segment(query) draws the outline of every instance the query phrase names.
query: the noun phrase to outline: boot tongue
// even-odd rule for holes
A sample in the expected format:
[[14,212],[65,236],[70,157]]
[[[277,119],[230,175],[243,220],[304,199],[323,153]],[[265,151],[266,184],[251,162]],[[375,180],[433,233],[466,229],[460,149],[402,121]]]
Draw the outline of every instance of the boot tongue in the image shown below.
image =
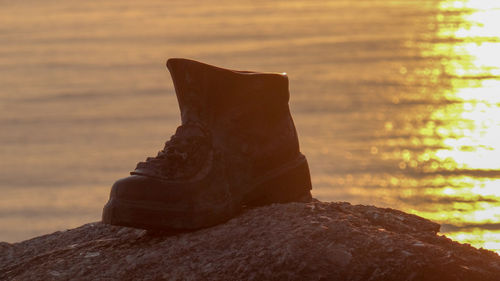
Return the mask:
[[188,137],[205,137],[206,135],[205,130],[203,130],[201,126],[196,124],[183,124],[177,128],[175,135],[179,136]]

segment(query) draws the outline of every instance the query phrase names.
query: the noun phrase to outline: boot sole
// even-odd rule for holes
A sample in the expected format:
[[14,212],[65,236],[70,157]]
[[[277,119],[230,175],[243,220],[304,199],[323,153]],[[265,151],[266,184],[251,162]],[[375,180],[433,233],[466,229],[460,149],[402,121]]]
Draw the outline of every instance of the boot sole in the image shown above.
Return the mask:
[[169,206],[158,202],[145,202],[111,198],[104,207],[102,221],[108,224],[133,227],[154,230],[192,230],[212,226],[227,221],[233,217],[245,206],[257,206],[275,203],[282,203],[298,201],[307,201],[311,199],[311,185],[309,169],[306,158],[302,154],[298,159],[275,170],[251,184],[245,189],[251,191],[244,195],[242,199],[219,202],[211,202],[204,208],[194,208],[190,205],[183,208]]
[[226,202],[217,203],[218,205],[209,209],[200,209],[194,210],[188,207],[183,210],[180,208],[173,208],[165,204],[149,202],[135,201],[111,198],[105,206],[103,211],[102,222],[107,224],[131,227],[153,230],[187,230],[203,228],[217,224],[228,220],[232,217],[228,211],[232,209]]

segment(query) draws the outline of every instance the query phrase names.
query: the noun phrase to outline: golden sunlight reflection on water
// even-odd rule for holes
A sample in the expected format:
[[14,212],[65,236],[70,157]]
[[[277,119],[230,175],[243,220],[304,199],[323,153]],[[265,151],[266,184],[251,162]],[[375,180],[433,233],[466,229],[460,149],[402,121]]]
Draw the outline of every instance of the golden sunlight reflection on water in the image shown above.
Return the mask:
[[[410,134],[415,134],[417,142],[427,143],[426,149],[419,151],[404,150],[397,156],[401,159],[400,168],[418,170],[424,178],[420,184],[421,188],[418,192],[422,197],[432,198],[432,204],[427,208],[413,208],[411,212],[439,222],[443,224],[442,231],[451,238],[477,246],[500,251],[500,80],[500,18],[500,3],[495,1],[471,1],[443,1],[440,6],[441,11],[436,17],[437,39],[424,52],[424,56],[432,56],[441,62],[432,69],[425,69],[422,73],[432,75],[431,81],[437,82],[444,81],[447,85],[441,88],[443,99],[428,111],[430,115],[420,117],[427,120],[424,126],[417,128],[408,127]],[[416,197],[413,191],[402,195],[402,200]],[[387,124],[386,129],[391,130],[391,124]]]

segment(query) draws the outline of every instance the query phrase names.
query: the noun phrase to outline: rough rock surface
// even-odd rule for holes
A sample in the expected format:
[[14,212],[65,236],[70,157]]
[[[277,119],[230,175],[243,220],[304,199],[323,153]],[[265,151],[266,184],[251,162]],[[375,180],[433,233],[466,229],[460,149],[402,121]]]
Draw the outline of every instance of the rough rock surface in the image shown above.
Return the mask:
[[439,229],[439,225],[419,217],[395,210],[345,203],[327,203],[315,201],[310,203],[276,204],[247,210],[239,216],[222,225],[187,233],[151,233],[136,229],[110,226],[99,223],[90,223],[74,229],[43,236],[15,244],[0,243],[0,280],[364,280],[437,280],[441,281],[452,280],[500,280],[500,258],[496,253],[457,243],[436,233]]

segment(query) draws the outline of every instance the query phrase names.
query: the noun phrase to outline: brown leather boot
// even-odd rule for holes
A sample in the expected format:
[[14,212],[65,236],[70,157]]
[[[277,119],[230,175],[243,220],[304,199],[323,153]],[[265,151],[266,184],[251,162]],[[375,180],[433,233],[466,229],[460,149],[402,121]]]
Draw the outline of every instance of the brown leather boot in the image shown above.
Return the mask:
[[167,66],[171,73],[180,107],[182,123],[158,155],[138,164],[130,176],[119,180],[112,186],[109,202],[104,206],[103,223],[149,229],[195,229],[215,225],[234,217],[245,205],[249,206],[305,200],[310,199],[311,182],[306,158],[300,153],[296,130],[288,107],[289,93],[287,76],[283,74],[228,70],[191,60],[177,58],[168,60]]

